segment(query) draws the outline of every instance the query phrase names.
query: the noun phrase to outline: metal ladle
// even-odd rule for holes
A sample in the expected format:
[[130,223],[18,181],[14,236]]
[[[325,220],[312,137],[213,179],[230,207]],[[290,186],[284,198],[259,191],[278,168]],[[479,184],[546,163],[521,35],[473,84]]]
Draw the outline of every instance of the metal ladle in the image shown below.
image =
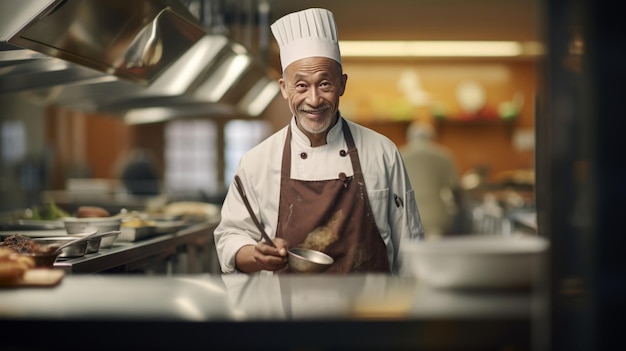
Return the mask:
[[275,248],[277,247],[269,236],[265,231],[263,227],[255,215],[252,209],[245,192],[244,188],[240,179],[236,174],[234,178],[236,187],[243,200],[247,210],[249,213],[254,223],[260,232],[263,238],[267,243],[269,245]]
[[[292,248],[287,250],[288,254],[288,261],[289,265],[294,272],[303,273],[320,273],[325,271],[334,263],[334,259],[323,252],[309,249],[299,248]],[[246,195],[241,181],[237,174],[234,176],[235,184],[253,221],[257,227],[265,241],[271,246],[276,248],[276,246],[266,232],[261,224],[256,217],[251,207]]]
[[70,241],[63,244],[58,247],[53,251],[50,253],[52,254],[60,252],[65,248],[72,245],[92,239],[108,235],[121,233],[121,231],[117,230],[112,230],[114,231],[109,231],[101,233],[98,233],[98,231],[89,234],[79,238],[75,240]]

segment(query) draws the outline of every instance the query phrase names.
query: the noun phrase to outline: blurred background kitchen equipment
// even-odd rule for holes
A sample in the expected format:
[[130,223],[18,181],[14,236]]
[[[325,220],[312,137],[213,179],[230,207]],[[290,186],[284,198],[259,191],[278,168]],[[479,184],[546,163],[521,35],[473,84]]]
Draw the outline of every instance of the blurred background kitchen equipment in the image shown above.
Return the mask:
[[122,218],[118,217],[87,217],[83,218],[71,217],[62,218],[68,234],[77,234],[95,230],[99,232],[104,232],[116,230],[120,230]]
[[58,252],[58,257],[63,258],[68,258],[81,257],[86,254],[87,246],[87,241],[78,241],[76,237],[56,237],[36,238],[32,239],[35,243],[39,244],[44,247],[58,246],[58,248],[53,251],[49,252],[50,255],[54,255]]
[[436,241],[426,242],[408,242],[401,247],[404,273],[417,276],[420,282],[436,288],[457,289],[521,289],[530,287],[533,282],[537,282],[549,245],[546,239],[538,236],[524,235],[507,236],[474,234],[464,236],[446,237]]

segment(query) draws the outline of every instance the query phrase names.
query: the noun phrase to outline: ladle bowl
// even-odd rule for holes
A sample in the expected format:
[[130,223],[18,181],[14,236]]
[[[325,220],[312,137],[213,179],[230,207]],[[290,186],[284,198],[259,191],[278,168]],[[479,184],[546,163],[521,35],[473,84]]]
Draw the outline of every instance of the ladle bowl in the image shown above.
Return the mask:
[[[300,248],[292,248],[288,250],[288,263],[291,271],[298,273],[320,273],[325,271],[334,263],[334,259],[322,252],[310,249]],[[265,242],[273,247],[277,247],[269,236],[264,230],[263,226],[257,218],[252,209],[248,199],[242,182],[238,175],[234,176],[235,185],[243,201],[250,216]]]
[[288,250],[288,263],[291,270],[297,273],[321,273],[327,270],[334,262],[333,258],[322,252],[314,250],[301,248],[292,248]]

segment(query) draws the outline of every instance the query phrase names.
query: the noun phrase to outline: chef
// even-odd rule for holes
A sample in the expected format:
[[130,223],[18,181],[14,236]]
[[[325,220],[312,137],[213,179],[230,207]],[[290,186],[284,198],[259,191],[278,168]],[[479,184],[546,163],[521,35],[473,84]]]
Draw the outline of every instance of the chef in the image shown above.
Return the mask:
[[398,273],[400,269],[399,247],[405,240],[421,240],[424,234],[416,203],[403,161],[395,144],[386,137],[346,119],[339,111],[339,100],[345,91],[348,76],[342,71],[342,64],[333,14],[326,9],[313,8],[285,15],[270,26],[278,44],[283,75],[279,80],[282,95],[287,102],[293,117],[286,126],[246,153],[241,159],[236,171],[255,215],[277,247],[265,243],[233,182],[223,203],[220,222],[214,233],[222,273],[289,273],[287,262],[287,248],[302,247],[321,251],[334,258],[334,264],[325,272],[341,274],[368,272]]

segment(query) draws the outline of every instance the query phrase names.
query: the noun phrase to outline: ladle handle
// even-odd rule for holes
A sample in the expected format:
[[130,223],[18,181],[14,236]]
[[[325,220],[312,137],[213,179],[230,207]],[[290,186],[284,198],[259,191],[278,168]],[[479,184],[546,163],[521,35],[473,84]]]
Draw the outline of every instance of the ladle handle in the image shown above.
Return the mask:
[[258,220],[253,211],[246,195],[241,180],[237,174],[234,178],[236,187],[239,192],[250,215],[257,228],[258,228],[263,238],[267,243],[269,245],[276,248],[276,246],[271,239],[267,234],[261,224]]
[[99,237],[115,233],[121,233],[121,231],[117,230],[114,230],[110,231],[99,233],[96,230],[95,232],[79,238],[75,240],[65,243],[57,248],[54,252],[59,251],[69,246],[85,241]]

